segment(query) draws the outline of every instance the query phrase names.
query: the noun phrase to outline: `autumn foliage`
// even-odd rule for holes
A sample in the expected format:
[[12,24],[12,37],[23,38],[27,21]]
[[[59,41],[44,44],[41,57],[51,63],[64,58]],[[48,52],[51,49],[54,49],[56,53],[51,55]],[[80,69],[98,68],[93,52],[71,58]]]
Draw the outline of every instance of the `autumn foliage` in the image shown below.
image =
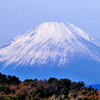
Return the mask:
[[91,86],[87,88],[88,87],[83,87],[86,85],[82,82],[72,82],[71,80],[67,79],[59,79],[59,80],[55,78],[49,78],[48,80],[44,79],[46,80],[41,80],[33,79],[35,80],[30,79],[24,80],[22,83],[17,77],[13,76],[8,75],[10,76],[2,75],[0,72],[0,100],[98,100],[98,95],[100,99],[100,92],[99,92],[95,89],[91,87]]

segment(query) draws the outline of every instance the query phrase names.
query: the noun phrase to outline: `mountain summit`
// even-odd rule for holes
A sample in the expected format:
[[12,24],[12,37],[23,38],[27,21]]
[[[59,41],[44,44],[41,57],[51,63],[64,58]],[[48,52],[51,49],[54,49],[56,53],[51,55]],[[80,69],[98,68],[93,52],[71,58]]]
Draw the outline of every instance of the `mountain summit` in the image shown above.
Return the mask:
[[9,64],[16,63],[19,65],[29,64],[32,65],[36,63],[41,65],[47,63],[50,59],[52,62],[56,62],[59,57],[59,64],[63,64],[68,62],[69,60],[75,56],[78,56],[91,58],[95,60],[96,61],[100,62],[100,42],[94,39],[86,33],[80,29],[73,25],[68,23],[47,22],[41,24],[35,28],[33,29],[31,29],[24,34],[16,37],[11,41],[8,43],[0,46],[0,62],[4,62],[5,61],[7,67]]
[[83,81],[88,84],[100,84],[99,75],[100,77],[100,41],[98,41],[93,38],[83,31],[75,26],[69,23],[48,22],[47,22],[41,24],[35,28],[28,31],[24,34],[16,37],[11,41],[7,43],[0,46],[0,66],[5,70],[0,70],[2,73],[6,74],[15,75],[21,79],[21,80],[33,78],[42,79],[48,79],[49,77],[64,78],[69,78],[74,81]]

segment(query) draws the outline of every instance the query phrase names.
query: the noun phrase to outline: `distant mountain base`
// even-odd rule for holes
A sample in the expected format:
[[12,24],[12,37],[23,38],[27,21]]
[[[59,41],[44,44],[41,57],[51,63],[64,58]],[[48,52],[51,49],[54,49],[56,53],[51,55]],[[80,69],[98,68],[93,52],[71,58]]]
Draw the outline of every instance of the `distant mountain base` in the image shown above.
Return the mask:
[[92,86],[93,88],[98,90],[99,92],[100,90],[100,84],[95,84],[97,85],[87,85],[86,87]]
[[[77,81],[81,81],[85,82],[86,85],[93,84],[100,84],[99,76],[100,72],[100,63],[97,63],[96,61],[89,59],[91,60],[76,58],[72,60],[66,64],[62,65],[59,65],[58,67],[58,62],[54,63],[50,62],[46,64],[42,65],[40,65],[34,64],[33,66],[27,65],[29,66],[24,65],[22,66],[18,66],[18,67],[14,69],[13,67],[16,67],[16,64],[9,65],[8,67],[0,71],[4,74],[10,75],[14,75],[18,77],[22,81],[26,79],[35,79],[35,78],[40,80],[41,79],[49,79],[50,77],[54,77],[59,79],[62,78],[67,78],[77,82]],[[0,64],[1,68],[2,68],[3,64]]]

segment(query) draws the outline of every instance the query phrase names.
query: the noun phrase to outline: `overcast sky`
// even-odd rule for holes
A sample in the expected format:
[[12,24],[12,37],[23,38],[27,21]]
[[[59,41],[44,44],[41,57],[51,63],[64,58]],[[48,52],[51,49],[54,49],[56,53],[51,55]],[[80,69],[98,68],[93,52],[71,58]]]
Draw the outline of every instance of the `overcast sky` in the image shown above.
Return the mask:
[[96,38],[100,39],[100,0],[0,0],[0,44],[7,42],[17,35],[22,34],[32,27],[34,27],[43,22],[53,21],[60,22],[66,22],[66,21],[75,25],[83,30],[92,36],[93,36]]

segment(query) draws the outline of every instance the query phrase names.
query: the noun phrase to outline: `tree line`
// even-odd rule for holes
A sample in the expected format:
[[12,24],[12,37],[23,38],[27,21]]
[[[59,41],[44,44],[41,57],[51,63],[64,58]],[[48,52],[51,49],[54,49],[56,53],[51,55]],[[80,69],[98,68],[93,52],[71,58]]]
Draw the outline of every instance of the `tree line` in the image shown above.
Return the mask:
[[44,80],[31,79],[27,79],[22,82],[15,76],[13,76],[2,74],[0,72],[0,100],[98,100],[98,91],[90,86],[91,87],[85,87],[85,84],[82,82],[72,82],[71,80],[67,79],[59,79],[59,80],[55,78],[49,78],[48,80],[44,79]]

